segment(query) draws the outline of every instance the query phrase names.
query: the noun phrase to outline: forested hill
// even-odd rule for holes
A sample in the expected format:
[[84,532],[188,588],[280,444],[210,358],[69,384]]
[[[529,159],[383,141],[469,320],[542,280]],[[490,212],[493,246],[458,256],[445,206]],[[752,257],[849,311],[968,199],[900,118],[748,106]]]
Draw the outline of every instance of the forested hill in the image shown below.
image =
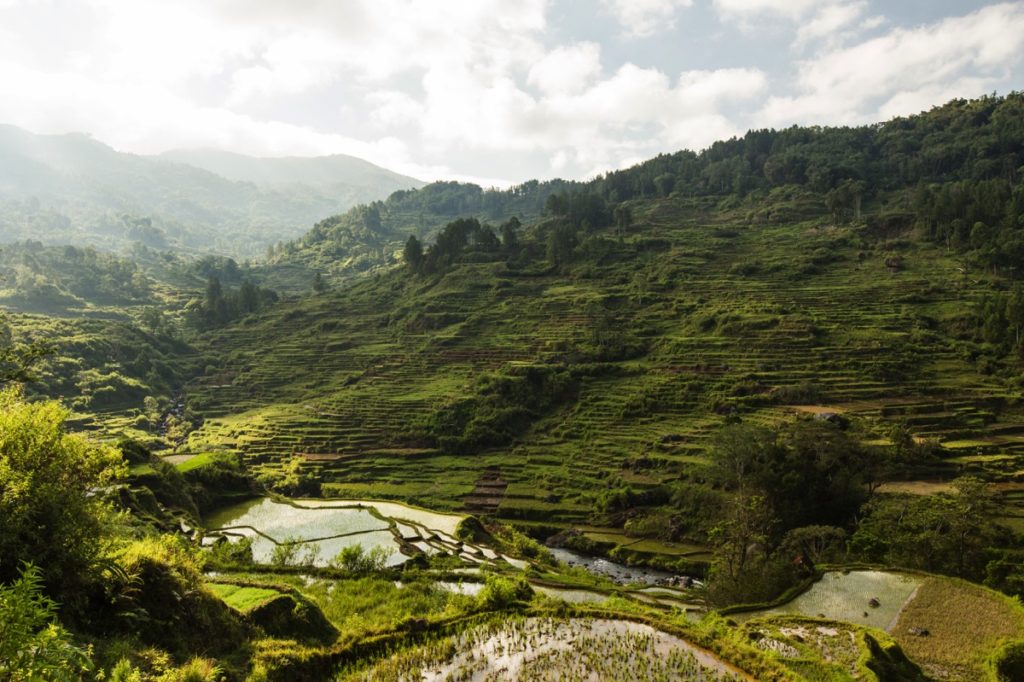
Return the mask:
[[[978,221],[991,228],[1002,224],[1006,208],[1024,160],[1024,94],[1014,92],[1006,96],[952,101],[923,114],[860,127],[796,127],[780,130],[752,130],[742,137],[718,142],[700,153],[686,150],[662,155],[628,169],[609,173],[588,182],[530,181],[506,190],[484,190],[475,185],[451,182],[431,184],[417,191],[399,191],[387,199],[320,222],[309,233],[271,253],[273,263],[299,263],[325,272],[344,275],[395,262],[405,239],[411,234],[430,242],[448,221],[471,216],[496,225],[514,216],[526,223],[545,214],[566,214],[579,226],[603,227],[615,222],[614,208],[626,201],[664,197],[719,197],[727,208],[744,207],[749,224],[785,223],[826,207],[838,217],[856,216],[866,203],[875,202],[873,221],[883,215],[886,225],[917,220],[929,236],[963,248]],[[792,202],[771,201],[772,193],[798,191],[799,198]],[[975,242],[989,239],[978,232]]]
[[[0,126],[0,243],[31,239],[54,245],[68,244],[118,250],[137,242],[152,248],[229,255],[240,259],[263,254],[267,245],[298,236],[314,222],[358,204],[382,198],[396,190],[417,187],[423,183],[349,157],[329,157],[322,159],[258,159],[244,156],[184,152],[164,158],[121,153],[82,134],[39,136],[11,126]],[[287,174],[294,177],[287,185],[278,181]]]
[[[1019,282],[1024,152],[1020,95],[948,104],[927,114],[872,127],[754,132],[701,153],[664,156],[584,185],[531,184],[508,192],[479,192],[461,185],[433,185],[360,210],[400,236],[388,218],[442,196],[461,217],[445,223],[431,243],[407,237],[399,268],[270,308],[232,324],[209,326],[199,345],[212,357],[186,392],[194,427],[186,447],[239,449],[253,466],[268,470],[296,459],[323,490],[354,497],[396,497],[435,506],[480,508],[546,533],[580,524],[630,526],[630,537],[708,543],[712,513],[685,506],[696,498],[712,510],[719,493],[705,493],[711,445],[725,426],[736,423],[786,429],[797,414],[839,414],[856,425],[856,442],[899,450],[885,476],[948,480],[966,471],[1012,482],[1024,455],[1020,373],[1024,336],[1024,286]],[[281,258],[327,253],[335,234],[326,222]],[[848,521],[853,506],[822,519],[801,506],[803,523]],[[876,485],[879,468],[856,465],[856,481]],[[488,482],[497,470],[507,487],[495,495]],[[779,504],[803,496],[798,485]]]

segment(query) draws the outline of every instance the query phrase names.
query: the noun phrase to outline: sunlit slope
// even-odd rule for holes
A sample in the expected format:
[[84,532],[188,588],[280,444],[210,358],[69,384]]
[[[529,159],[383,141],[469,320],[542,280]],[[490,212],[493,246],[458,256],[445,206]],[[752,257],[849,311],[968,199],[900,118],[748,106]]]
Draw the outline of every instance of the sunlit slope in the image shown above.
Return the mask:
[[[483,472],[497,467],[508,484],[497,513],[526,521],[578,521],[588,517],[601,491],[626,483],[639,490],[700,468],[706,436],[729,418],[772,424],[796,410],[837,411],[864,418],[883,436],[900,419],[918,436],[957,444],[971,438],[1016,460],[1021,419],[1006,399],[1014,393],[973,361],[970,343],[952,338],[990,284],[982,274],[969,272],[946,250],[907,236],[884,241],[863,238],[862,228],[834,225],[824,209],[804,206],[806,221],[778,225],[750,224],[743,210],[721,210],[710,200],[661,199],[634,203],[634,224],[623,237],[601,232],[577,248],[576,262],[559,272],[536,262],[519,270],[502,261],[459,265],[440,277],[411,276],[400,270],[360,283],[348,290],[305,300],[212,334],[207,346],[217,361],[186,391],[191,405],[208,419],[189,440],[191,447],[237,446],[252,463],[270,462],[298,454],[347,494],[412,498],[458,508]],[[462,448],[432,436],[465,399],[488,394],[483,375],[522,373],[527,365],[568,372],[572,385],[550,404],[524,403],[529,423],[510,438]]]

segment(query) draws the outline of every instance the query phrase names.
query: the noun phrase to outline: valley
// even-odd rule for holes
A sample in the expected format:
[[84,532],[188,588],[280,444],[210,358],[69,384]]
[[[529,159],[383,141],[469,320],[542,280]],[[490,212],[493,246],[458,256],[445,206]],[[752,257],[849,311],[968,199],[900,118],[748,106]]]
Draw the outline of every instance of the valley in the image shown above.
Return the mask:
[[[447,181],[398,191],[324,218],[250,260],[139,244],[112,254],[94,245],[11,239],[1,253],[0,415],[0,606],[37,618],[17,632],[20,650],[46,652],[68,679],[205,680],[613,679],[962,681],[1019,679],[1024,638],[1024,407],[1021,403],[1024,303],[1019,256],[1024,199],[1021,94],[950,102],[929,112],[872,126],[752,131],[704,150],[666,155],[586,181],[529,181],[503,191]],[[241,184],[320,172],[324,164],[249,164],[243,157],[189,156]]]

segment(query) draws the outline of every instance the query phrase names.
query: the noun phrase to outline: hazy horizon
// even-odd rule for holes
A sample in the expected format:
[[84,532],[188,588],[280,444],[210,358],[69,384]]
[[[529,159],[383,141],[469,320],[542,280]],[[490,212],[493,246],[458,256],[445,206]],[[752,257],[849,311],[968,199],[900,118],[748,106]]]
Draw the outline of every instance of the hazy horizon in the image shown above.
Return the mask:
[[350,155],[420,180],[457,179],[502,187],[531,178],[582,179],[681,148],[699,149],[752,128],[870,123],[919,112],[952,99],[1023,89],[1024,2],[906,2],[895,8],[876,0],[606,0],[589,4],[534,0],[511,7],[492,1],[437,4],[407,0],[337,4],[323,0],[206,3],[193,0],[168,5],[148,0],[0,0],[0,121],[40,134],[83,133],[120,151],[149,155],[177,149],[213,149],[266,158]]

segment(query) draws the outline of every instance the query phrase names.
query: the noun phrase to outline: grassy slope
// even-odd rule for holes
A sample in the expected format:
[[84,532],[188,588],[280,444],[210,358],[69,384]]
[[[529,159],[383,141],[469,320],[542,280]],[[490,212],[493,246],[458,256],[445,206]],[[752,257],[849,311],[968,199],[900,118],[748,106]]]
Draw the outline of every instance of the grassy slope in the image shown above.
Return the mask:
[[[983,678],[985,661],[1002,641],[1018,639],[1024,634],[1024,611],[1015,600],[973,584],[948,578],[933,577],[925,581],[900,616],[893,634],[908,656],[919,663],[930,675],[943,680],[974,680]],[[926,629],[929,633],[927,637],[913,636],[908,631],[913,627]]]
[[[398,271],[361,281],[349,289],[296,302],[210,335],[208,350],[218,357],[188,392],[190,404],[208,420],[189,440],[190,447],[237,446],[251,463],[273,462],[295,453],[338,456],[309,463],[336,494],[410,499],[441,508],[459,507],[485,469],[498,468],[509,486],[497,513],[508,518],[563,523],[590,519],[597,492],[620,485],[644,488],[701,468],[705,438],[723,423],[723,414],[735,406],[745,420],[768,424],[790,417],[793,406],[768,403],[772,390],[811,381],[819,394],[815,402],[877,422],[880,435],[891,421],[905,420],[919,437],[985,442],[984,450],[1011,454],[1009,474],[1017,468],[1019,413],[1009,405],[1015,392],[974,366],[968,346],[951,341],[942,330],[992,285],[981,274],[962,275],[959,262],[940,248],[910,238],[884,244],[865,242],[854,227],[833,227],[822,206],[800,205],[807,220],[783,225],[751,225],[745,218],[752,206],[722,211],[711,202],[667,198],[634,205],[635,225],[621,243],[608,234],[609,252],[560,274],[511,270],[504,262],[460,265],[441,278],[411,278]],[[584,379],[577,399],[534,423],[514,444],[467,456],[410,447],[402,433],[468,392],[479,375],[519,363],[556,363],[593,339],[598,329],[627,332],[648,343],[647,355],[615,363],[618,371]],[[893,251],[903,255],[904,269],[891,273],[884,262]],[[629,465],[643,455],[655,466],[639,471]]]

